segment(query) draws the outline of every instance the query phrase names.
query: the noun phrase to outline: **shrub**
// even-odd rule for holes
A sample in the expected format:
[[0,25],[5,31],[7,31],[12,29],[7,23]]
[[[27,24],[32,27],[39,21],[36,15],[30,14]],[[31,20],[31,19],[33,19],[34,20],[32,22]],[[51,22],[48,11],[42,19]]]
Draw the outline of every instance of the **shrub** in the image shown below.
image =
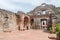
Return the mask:
[[57,30],[56,34],[59,40],[60,40],[59,37],[60,39],[60,23],[57,23],[56,26],[56,32]]
[[57,23],[56,26],[56,31],[60,31],[60,23]]
[[58,34],[56,35],[60,37],[60,32],[55,33]]

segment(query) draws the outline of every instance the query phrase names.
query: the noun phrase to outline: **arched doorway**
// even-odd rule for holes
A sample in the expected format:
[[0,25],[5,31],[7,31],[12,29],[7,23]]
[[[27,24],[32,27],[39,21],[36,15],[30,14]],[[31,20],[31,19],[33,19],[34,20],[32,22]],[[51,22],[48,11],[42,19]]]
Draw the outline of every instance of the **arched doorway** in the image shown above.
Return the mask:
[[33,30],[35,28],[34,24],[34,20],[33,17],[30,21],[31,27]]
[[34,21],[34,19],[31,19],[31,25],[33,25]]
[[29,21],[29,18],[25,16],[24,19],[24,28],[28,30],[28,25],[27,25]]
[[47,19],[41,19],[41,28],[43,29],[47,28]]

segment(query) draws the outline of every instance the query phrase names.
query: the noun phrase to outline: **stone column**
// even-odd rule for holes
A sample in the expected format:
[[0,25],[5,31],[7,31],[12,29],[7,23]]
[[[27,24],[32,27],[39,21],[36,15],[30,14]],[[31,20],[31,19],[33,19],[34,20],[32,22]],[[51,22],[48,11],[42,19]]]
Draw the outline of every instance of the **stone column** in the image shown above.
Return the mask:
[[21,32],[24,28],[24,16],[21,16],[20,21],[21,19],[20,26],[20,27]]
[[27,26],[28,24],[28,29],[30,29],[30,25],[31,27],[30,22],[30,17],[28,17],[28,21]]
[[55,31],[55,20],[53,18],[52,23],[52,27],[54,33]]

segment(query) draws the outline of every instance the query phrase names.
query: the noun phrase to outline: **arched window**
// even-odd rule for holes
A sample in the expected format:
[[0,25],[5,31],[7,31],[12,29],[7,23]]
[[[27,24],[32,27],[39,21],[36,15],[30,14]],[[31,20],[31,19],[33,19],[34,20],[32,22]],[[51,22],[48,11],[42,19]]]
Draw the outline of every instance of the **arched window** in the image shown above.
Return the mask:
[[44,6],[46,5],[41,5]]
[[46,14],[46,11],[43,11],[42,14]]
[[46,6],[48,4],[44,3],[42,4],[40,5],[42,6]]
[[35,11],[35,15],[40,15],[41,13],[41,11],[37,11],[36,13]]

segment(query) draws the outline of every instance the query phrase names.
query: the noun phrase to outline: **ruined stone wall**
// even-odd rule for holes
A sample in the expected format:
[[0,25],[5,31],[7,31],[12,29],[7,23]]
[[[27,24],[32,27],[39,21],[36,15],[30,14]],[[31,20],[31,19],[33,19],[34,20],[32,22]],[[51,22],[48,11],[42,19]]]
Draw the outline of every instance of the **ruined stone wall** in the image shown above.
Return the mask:
[[[22,30],[20,31],[24,30],[28,29],[26,28],[30,29],[30,16],[26,15],[25,13],[20,11],[21,12],[17,12],[17,15],[16,13],[18,20],[17,18],[18,26],[19,29],[17,30]],[[26,18],[27,18],[27,19],[26,20]]]
[[0,31],[10,31],[18,29],[17,28],[16,17],[14,13],[12,12],[0,9]]

